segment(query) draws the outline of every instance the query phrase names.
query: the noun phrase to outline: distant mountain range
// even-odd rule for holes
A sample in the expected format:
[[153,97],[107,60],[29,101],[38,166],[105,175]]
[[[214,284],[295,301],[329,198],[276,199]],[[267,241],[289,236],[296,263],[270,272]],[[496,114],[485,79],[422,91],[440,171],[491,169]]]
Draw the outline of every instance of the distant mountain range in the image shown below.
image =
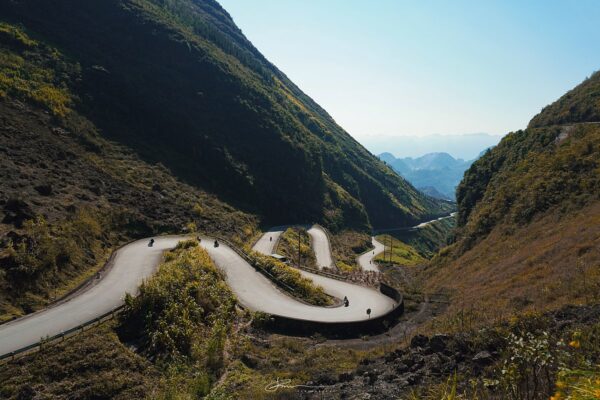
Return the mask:
[[[380,153],[378,157],[392,167],[395,171],[406,179],[417,188],[430,196],[441,199],[454,200],[456,187],[460,182],[465,172],[476,159],[466,161],[460,158],[456,159],[446,152],[429,153],[417,158],[408,157],[402,158],[397,158],[392,154],[388,152]],[[477,158],[483,154],[482,151]]]
[[482,149],[497,145],[503,136],[483,133],[474,133],[472,134],[437,134],[424,136],[408,135],[404,136],[384,135],[369,135],[360,138],[360,142],[369,150],[374,154],[379,154],[383,152],[390,152],[401,157],[411,157],[415,158],[427,153],[445,152],[456,158],[461,158],[465,160],[471,160],[476,158]]

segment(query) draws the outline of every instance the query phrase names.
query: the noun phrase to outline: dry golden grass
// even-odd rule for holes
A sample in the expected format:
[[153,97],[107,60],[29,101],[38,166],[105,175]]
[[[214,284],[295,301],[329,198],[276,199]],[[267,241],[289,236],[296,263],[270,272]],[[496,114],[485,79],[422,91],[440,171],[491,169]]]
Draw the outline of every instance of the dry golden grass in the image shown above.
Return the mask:
[[566,304],[580,304],[600,300],[600,203],[596,202],[572,214],[559,216],[551,211],[525,227],[508,229],[498,225],[485,240],[455,260],[443,255],[452,252],[442,251],[442,255],[434,260],[431,267],[425,272],[424,285],[427,291],[448,291],[451,295],[451,303],[441,320],[445,322],[446,328],[464,328],[465,324],[476,325],[507,317],[515,313],[536,310],[554,309]]

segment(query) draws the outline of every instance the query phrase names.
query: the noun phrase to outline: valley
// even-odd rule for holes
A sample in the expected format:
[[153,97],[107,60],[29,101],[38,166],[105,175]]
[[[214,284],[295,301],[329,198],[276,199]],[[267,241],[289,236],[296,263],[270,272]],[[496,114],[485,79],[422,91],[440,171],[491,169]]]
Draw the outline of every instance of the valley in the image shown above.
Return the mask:
[[[594,400],[600,397],[600,74],[595,72],[558,98],[491,147],[499,136],[475,135],[452,147],[441,138],[419,157],[397,157],[390,153],[373,154],[338,123],[338,113],[331,115],[303,90],[255,47],[225,8],[215,0],[9,0],[0,5],[0,400],[100,399],[221,400],[227,399]],[[508,123],[520,100],[534,98],[532,93],[494,93],[493,110],[470,85],[472,75],[442,83],[443,69],[414,68],[421,74],[402,83],[375,81],[390,71],[400,77],[423,60],[413,57],[406,66],[383,63],[377,74],[365,69],[353,84],[337,82],[340,104],[352,97],[374,128],[386,124],[424,129],[467,122]],[[349,71],[369,60],[361,55],[364,34],[358,44],[345,39],[334,50],[352,49],[353,62],[344,64]],[[376,114],[368,114],[368,93],[396,89]],[[271,35],[293,32],[292,22],[271,21],[261,26]],[[330,33],[311,42],[312,29],[302,28],[307,36],[285,51],[308,44],[314,52]],[[368,54],[399,41],[378,30],[377,46],[368,47]],[[378,144],[404,153],[400,136]],[[341,20],[332,17],[325,28],[340,28]],[[356,18],[359,5],[349,6],[349,17]],[[304,59],[330,60],[312,53]],[[367,94],[358,90],[371,79]],[[448,95],[447,108],[436,107]],[[368,11],[382,13],[383,4]]]

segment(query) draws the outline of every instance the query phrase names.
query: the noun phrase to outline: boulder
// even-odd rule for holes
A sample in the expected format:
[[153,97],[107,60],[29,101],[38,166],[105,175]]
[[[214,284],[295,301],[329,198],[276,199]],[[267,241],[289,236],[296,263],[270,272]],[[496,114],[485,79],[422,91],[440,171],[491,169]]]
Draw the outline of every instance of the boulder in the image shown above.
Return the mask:
[[441,334],[437,334],[433,336],[432,336],[429,341],[429,349],[434,353],[444,352],[446,350],[448,341],[451,339],[448,335]]
[[487,351],[481,351],[474,356],[472,360],[475,363],[480,366],[485,366],[489,365],[493,363],[493,357],[491,353]]
[[411,340],[410,347],[413,348],[421,347],[422,348],[426,347],[429,341],[429,337],[422,335],[415,335]]
[[24,221],[32,219],[36,216],[35,215],[29,204],[22,200],[18,199],[8,199],[4,206],[4,210],[5,216],[2,222],[9,224],[13,224],[15,227],[20,228],[23,226]]

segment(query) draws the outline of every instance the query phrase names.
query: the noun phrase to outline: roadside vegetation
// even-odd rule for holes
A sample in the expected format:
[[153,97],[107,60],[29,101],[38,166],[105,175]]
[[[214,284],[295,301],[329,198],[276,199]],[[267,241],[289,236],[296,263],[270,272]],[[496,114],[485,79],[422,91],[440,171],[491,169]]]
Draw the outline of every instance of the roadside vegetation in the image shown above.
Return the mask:
[[226,353],[234,321],[237,317],[236,300],[220,272],[210,259],[207,252],[194,240],[182,242],[172,251],[165,253],[165,259],[155,276],[141,285],[139,296],[126,298],[126,307],[121,317],[121,324],[118,330],[122,341],[135,343],[139,352],[151,361],[164,373],[166,398],[196,397],[206,395],[222,374],[226,361]]
[[145,358],[138,355],[119,340],[112,324],[105,324],[57,344],[48,346],[38,352],[0,366],[0,398],[14,400],[41,398],[50,399],[59,399],[74,398],[84,400],[90,400],[99,398],[125,400],[152,397],[157,394],[161,377],[161,371]]
[[[316,268],[316,258],[311,245],[311,239],[305,227],[294,226],[286,229],[286,231],[281,235],[275,252],[287,257],[291,265],[299,265],[310,268]],[[300,247],[300,255],[298,249],[299,245]]]
[[489,359],[482,361],[475,371],[456,372],[443,378],[436,384],[425,385],[414,391],[409,398],[413,400],[459,400],[463,399],[496,400],[534,400],[551,399],[592,400],[600,398],[600,324],[596,318],[600,308],[579,308],[572,307],[550,314],[532,313],[513,318],[508,322],[491,326],[483,330],[476,329],[468,330],[460,336],[461,340],[469,346],[480,349],[487,348],[485,355],[490,355]]
[[407,266],[407,267],[425,264],[427,260],[423,257],[412,247],[398,240],[390,235],[387,234],[383,235],[378,235],[376,238],[379,242],[385,245],[385,251],[379,254],[375,259],[376,262],[383,264],[390,264],[400,266]]
[[341,271],[345,272],[358,271],[359,267],[356,260],[359,255],[372,248],[370,236],[368,233],[352,231],[351,229],[331,234],[331,245],[336,265]]
[[106,245],[108,241],[104,233],[113,231],[115,221],[91,210],[84,209],[77,212],[69,218],[51,226],[43,217],[25,221],[19,234],[13,234],[0,259],[0,321],[10,319],[42,308],[55,299],[60,297],[94,274],[97,269],[101,268],[108,256]]
[[265,270],[270,276],[274,278],[275,282],[283,290],[288,292],[292,295],[310,304],[324,306],[333,304],[333,299],[325,293],[322,287],[314,284],[312,280],[306,278],[297,270],[277,260],[272,257],[251,251],[249,256],[255,266]]

